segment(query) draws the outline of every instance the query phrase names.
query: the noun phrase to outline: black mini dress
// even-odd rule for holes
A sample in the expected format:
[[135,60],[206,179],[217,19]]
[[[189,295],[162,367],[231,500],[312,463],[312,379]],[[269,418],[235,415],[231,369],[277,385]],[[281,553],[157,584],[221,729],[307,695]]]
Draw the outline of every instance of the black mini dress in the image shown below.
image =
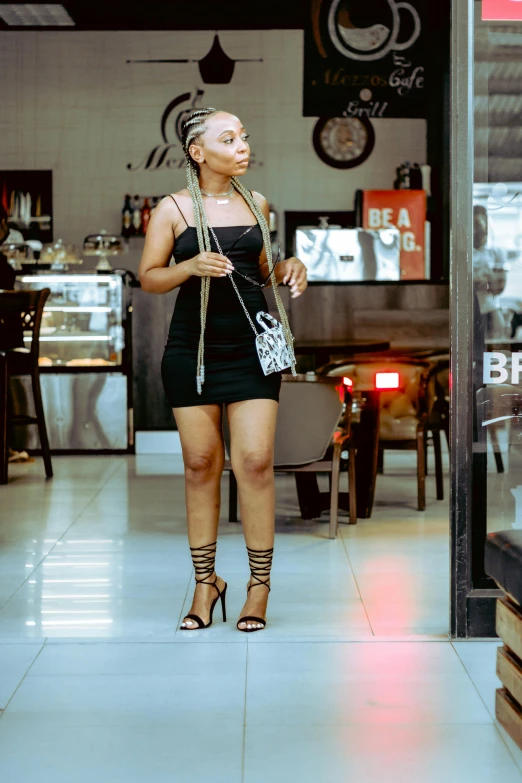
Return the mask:
[[[255,335],[228,276],[211,278],[206,322],[204,359],[205,377],[202,393],[198,394],[196,382],[198,349],[200,334],[200,291],[202,278],[192,275],[179,289],[161,367],[164,387],[170,406],[174,408],[213,404],[225,404],[252,399],[266,399],[279,400],[281,372],[264,376],[255,347]],[[253,226],[214,227],[220,246],[237,270],[262,283],[259,267],[259,260],[263,245],[261,229],[257,224]],[[267,303],[261,288],[235,274],[234,279],[252,319],[258,328],[255,316],[260,310],[268,311]],[[176,263],[192,258],[199,253],[196,228],[189,226],[175,240],[174,257]],[[219,252],[212,237],[212,252]]]

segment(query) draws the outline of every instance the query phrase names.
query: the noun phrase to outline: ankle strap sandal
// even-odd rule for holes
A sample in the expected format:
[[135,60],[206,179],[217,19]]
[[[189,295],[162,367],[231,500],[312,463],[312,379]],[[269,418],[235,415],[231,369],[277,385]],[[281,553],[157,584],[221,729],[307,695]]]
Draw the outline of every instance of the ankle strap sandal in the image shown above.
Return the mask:
[[[212,625],[214,607],[219,599],[221,599],[223,622],[226,622],[226,594],[227,586],[226,582],[221,592],[217,586],[217,574],[212,582],[210,580],[215,570],[215,562],[217,542],[213,543],[199,547],[191,547],[190,550],[195,572],[195,578],[196,584],[208,584],[216,589],[217,595],[210,607],[210,618],[207,624],[196,614],[189,614],[185,616],[184,621],[180,626],[180,630],[188,631],[207,628]],[[187,618],[193,620],[198,626],[186,625]]]
[[[269,582],[273,556],[274,548],[266,550],[255,550],[247,547],[251,575],[251,579],[247,591],[247,596],[253,586],[264,585],[270,593],[270,587]],[[238,620],[237,629],[243,632],[253,632],[261,630],[266,627],[266,621],[264,618],[248,615],[242,617]],[[240,628],[239,623],[254,623],[263,627]]]

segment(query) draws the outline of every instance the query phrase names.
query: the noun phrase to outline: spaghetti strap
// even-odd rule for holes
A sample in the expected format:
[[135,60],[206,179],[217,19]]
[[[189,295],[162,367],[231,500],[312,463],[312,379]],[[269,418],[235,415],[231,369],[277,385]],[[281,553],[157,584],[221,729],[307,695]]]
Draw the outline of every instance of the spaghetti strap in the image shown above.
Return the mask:
[[177,202],[173,196],[169,194],[169,195],[172,199],[176,205],[178,210],[180,213],[188,228],[190,226],[186,220],[186,219]]

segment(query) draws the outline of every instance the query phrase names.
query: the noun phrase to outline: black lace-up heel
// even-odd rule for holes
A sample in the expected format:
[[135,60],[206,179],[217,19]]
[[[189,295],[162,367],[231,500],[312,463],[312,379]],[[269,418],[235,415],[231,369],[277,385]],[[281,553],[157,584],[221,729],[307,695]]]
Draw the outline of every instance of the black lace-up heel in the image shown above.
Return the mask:
[[[274,549],[262,550],[255,550],[247,547],[251,575],[251,579],[247,589],[247,595],[252,587],[259,585],[264,585],[270,593],[269,581],[272,563]],[[243,632],[255,632],[264,629],[266,625],[266,620],[259,617],[247,615],[242,617],[238,620],[237,629]],[[239,623],[254,623],[263,627],[254,627],[240,628]]]
[[215,562],[217,542],[200,547],[190,547],[192,559],[194,566],[196,583],[203,584],[208,584],[214,587],[218,594],[211,604],[209,621],[206,625],[199,616],[194,614],[189,614],[185,616],[185,620],[192,619],[198,626],[187,625],[185,621],[180,625],[180,630],[188,631],[202,629],[210,627],[212,623],[214,607],[219,599],[221,599],[223,622],[226,622],[226,596],[227,584],[226,582],[221,592],[217,586],[217,574],[214,581],[208,581],[215,569]]

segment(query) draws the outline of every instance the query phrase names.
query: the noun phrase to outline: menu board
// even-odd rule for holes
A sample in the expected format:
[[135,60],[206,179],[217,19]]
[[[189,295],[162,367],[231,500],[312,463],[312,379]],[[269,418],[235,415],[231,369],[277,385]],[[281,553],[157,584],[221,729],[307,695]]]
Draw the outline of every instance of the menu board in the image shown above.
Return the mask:
[[404,2],[388,0],[311,0],[305,30],[303,116],[426,118],[428,88],[425,71],[428,54],[426,35],[426,0],[411,0]]
[[362,220],[364,228],[376,230],[396,227],[400,232],[401,237],[400,246],[400,254],[401,280],[412,279],[425,279],[426,275],[425,245],[426,219],[426,193],[422,190],[369,190],[362,193]]

